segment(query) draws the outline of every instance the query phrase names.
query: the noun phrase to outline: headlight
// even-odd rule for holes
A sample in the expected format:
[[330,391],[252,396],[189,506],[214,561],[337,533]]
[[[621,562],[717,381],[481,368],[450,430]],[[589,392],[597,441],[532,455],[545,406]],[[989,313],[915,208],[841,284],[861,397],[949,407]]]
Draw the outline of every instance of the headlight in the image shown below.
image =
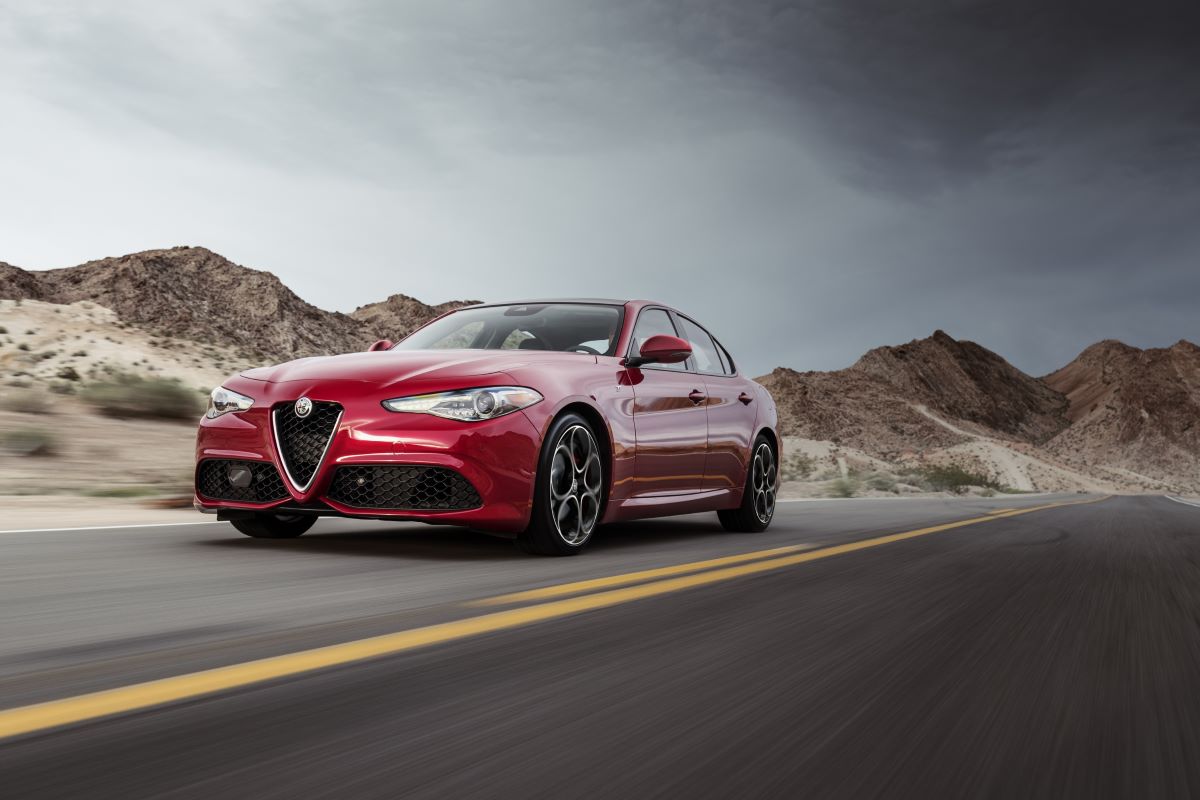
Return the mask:
[[226,413],[247,410],[252,407],[254,400],[249,397],[223,387],[219,387],[211,391],[209,405],[206,414],[206,418],[213,419]]
[[502,386],[469,389],[440,393],[404,397],[383,401],[383,406],[392,412],[425,413],[447,418],[473,422],[499,417],[530,406],[544,399],[537,391],[523,387]]

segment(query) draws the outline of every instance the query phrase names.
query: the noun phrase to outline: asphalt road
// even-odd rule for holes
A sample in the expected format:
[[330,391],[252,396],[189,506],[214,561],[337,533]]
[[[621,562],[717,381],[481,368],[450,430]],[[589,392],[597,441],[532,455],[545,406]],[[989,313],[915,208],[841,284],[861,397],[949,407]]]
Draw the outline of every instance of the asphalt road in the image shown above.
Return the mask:
[[[1004,511],[1094,499],[1074,496],[952,500],[838,501],[782,504],[772,529],[763,535],[725,535],[709,514],[604,529],[592,550],[577,559],[522,556],[507,542],[454,529],[324,521],[298,541],[244,539],[225,524],[0,534],[0,731],[16,708],[65,699],[71,712],[92,707],[71,698],[117,688],[117,713],[55,726],[49,712],[29,712],[35,728],[0,742],[0,791],[6,796],[169,797],[555,797],[1185,796],[1200,794],[1200,509],[1157,497],[1120,497],[1011,515]],[[354,646],[329,649],[331,666],[305,673],[286,657],[255,678],[235,669],[214,692],[194,691],[164,705],[137,705],[144,683],[271,657],[366,640],[390,651],[365,660]],[[726,562],[483,605],[477,601],[508,593],[718,558]],[[739,554],[791,546],[798,549],[738,559]]]

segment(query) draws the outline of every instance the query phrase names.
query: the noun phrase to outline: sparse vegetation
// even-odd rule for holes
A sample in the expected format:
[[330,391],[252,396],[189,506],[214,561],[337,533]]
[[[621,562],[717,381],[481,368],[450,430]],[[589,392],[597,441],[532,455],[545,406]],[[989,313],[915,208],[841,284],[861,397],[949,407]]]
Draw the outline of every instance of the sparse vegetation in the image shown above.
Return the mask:
[[28,343],[23,342],[18,345],[19,350],[28,352],[31,349]]
[[874,472],[867,475],[864,480],[865,485],[870,489],[877,491],[882,491],[895,493],[897,482],[894,476],[887,473],[879,472]]
[[[18,391],[5,394],[0,400],[0,407],[7,411],[25,414],[45,414],[51,411],[45,400],[38,393],[31,391]],[[12,386],[18,385],[17,381],[13,381],[8,384]],[[26,381],[25,386],[29,386]]]
[[4,326],[0,325],[0,335],[4,335],[8,334],[8,329]]
[[50,432],[39,428],[25,427],[0,433],[0,450],[10,455],[23,456],[46,456],[53,455],[56,449],[56,439]]
[[781,476],[783,481],[805,480],[812,474],[816,467],[816,461],[806,453],[793,453],[785,456],[781,465]]
[[925,468],[922,473],[925,481],[934,491],[949,491],[959,494],[964,493],[968,487],[974,486],[981,487],[997,491],[1003,488],[999,483],[984,475],[971,472],[957,465],[939,465]]
[[82,399],[105,415],[120,418],[149,418],[171,420],[194,420],[201,411],[200,404],[195,393],[175,380],[158,379],[118,373],[110,380],[89,385],[81,394]]
[[86,357],[88,354],[86,350],[79,350],[72,352],[71,356],[77,358],[82,357]]
[[857,479],[848,477],[839,477],[831,482],[829,488],[829,493],[831,497],[846,498],[850,498],[855,496],[861,488],[861,484]]

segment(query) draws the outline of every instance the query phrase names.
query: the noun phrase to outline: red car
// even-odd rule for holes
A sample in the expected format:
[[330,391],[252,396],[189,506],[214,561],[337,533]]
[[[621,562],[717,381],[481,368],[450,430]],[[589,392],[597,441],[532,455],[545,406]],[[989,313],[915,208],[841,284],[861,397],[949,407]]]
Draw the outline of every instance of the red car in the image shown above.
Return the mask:
[[780,447],[774,403],[765,388],[740,375],[730,354],[698,323],[669,307],[646,301],[564,300],[476,305],[442,315],[397,343],[378,341],[369,352],[303,359],[240,373],[215,390],[198,433],[194,505],[254,537],[299,537],[322,515],[451,524],[512,534],[527,551],[564,556],[582,550],[599,523],[714,510],[727,530],[765,531],[774,514]]

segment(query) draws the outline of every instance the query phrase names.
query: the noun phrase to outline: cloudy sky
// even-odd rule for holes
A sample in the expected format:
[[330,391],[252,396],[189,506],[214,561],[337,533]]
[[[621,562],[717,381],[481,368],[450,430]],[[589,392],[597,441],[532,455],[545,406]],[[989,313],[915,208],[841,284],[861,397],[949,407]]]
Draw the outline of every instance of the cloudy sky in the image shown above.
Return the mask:
[[309,302],[344,311],[399,291],[430,301],[569,295],[654,297],[690,311],[721,337],[753,374],[781,365],[814,370],[845,366],[870,347],[927,335],[939,327],[992,348],[1033,374],[1047,373],[1101,337],[1154,347],[1200,337],[1200,17],[1191,4],[860,0],[575,2],[563,0],[165,3],[155,0],[110,3],[0,0],[0,261],[41,269],[175,244],[204,245],[246,266],[271,270]]

